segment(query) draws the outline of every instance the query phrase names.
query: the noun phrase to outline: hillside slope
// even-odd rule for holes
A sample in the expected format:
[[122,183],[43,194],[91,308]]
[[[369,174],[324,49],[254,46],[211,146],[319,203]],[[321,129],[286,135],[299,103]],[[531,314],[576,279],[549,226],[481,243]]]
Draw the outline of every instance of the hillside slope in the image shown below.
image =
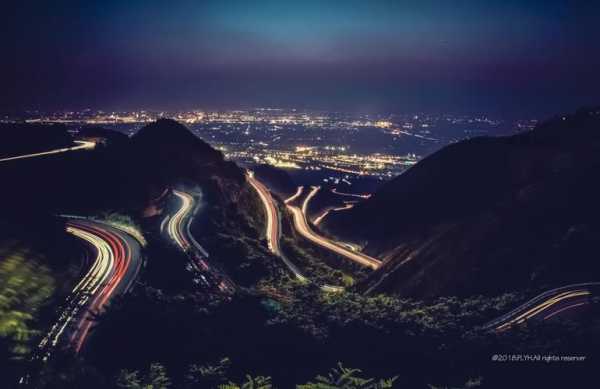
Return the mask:
[[370,199],[350,211],[331,215],[322,227],[332,234],[366,244],[366,252],[386,260],[385,265],[371,276],[362,286],[363,290],[392,292],[418,297],[496,293],[522,288],[538,288],[578,281],[596,280],[600,278],[599,250],[596,243],[600,237],[600,152],[600,109],[580,110],[574,115],[556,118],[540,125],[531,132],[500,138],[477,138],[453,144],[426,158],[405,173],[385,185]]
[[131,158],[131,166],[134,171],[133,178],[147,187],[146,192],[158,195],[167,187],[187,182],[193,185],[211,184],[218,183],[220,190],[235,197],[235,193],[245,182],[243,171],[233,163],[224,160],[223,154],[192,134],[187,128],[173,120],[161,119],[144,127],[131,138],[131,148],[127,151]]

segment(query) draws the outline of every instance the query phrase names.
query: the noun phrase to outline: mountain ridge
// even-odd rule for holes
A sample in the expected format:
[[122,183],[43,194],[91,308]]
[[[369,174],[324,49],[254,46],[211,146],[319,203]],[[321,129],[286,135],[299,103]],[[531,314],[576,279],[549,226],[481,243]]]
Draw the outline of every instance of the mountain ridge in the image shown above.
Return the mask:
[[475,138],[450,145],[424,159],[403,174],[386,184],[368,200],[346,212],[332,215],[321,226],[330,234],[364,244],[367,253],[384,259],[385,265],[369,277],[360,288],[370,292],[392,292],[415,297],[499,293],[513,289],[534,288],[554,285],[561,282],[585,280],[591,274],[599,274],[600,267],[593,263],[580,263],[570,258],[569,251],[587,252],[577,245],[584,244],[588,252],[596,252],[590,243],[600,236],[600,209],[594,198],[600,195],[600,189],[595,179],[600,172],[600,109],[590,109],[548,120],[529,132],[498,138]]

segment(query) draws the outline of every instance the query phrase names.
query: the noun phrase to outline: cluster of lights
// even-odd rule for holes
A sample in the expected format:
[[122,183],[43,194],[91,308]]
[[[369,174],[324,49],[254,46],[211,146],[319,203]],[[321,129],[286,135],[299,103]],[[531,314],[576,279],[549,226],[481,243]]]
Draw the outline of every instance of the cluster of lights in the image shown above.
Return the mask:
[[378,153],[368,154],[347,153],[348,146],[326,146],[322,147],[312,146],[297,146],[292,150],[283,150],[260,148],[246,148],[242,150],[226,151],[225,156],[230,159],[267,164],[281,168],[315,170],[327,169],[349,174],[385,177],[393,176],[417,162],[418,158],[414,153],[401,156]]
[[[420,144],[441,142],[445,140],[436,138],[436,129],[448,124],[463,126],[461,134],[445,141],[453,142],[468,137],[485,133],[487,127],[500,125],[499,121],[492,120],[484,115],[464,116],[419,114],[415,115],[356,115],[333,112],[305,112],[292,109],[286,110],[280,109],[259,108],[250,110],[216,111],[195,110],[171,112],[148,111],[110,112],[88,110],[47,114],[29,111],[26,122],[56,122],[80,125],[130,125],[118,128],[130,135],[147,123],[162,117],[169,117],[186,124],[199,136],[208,140],[230,159],[248,163],[264,163],[283,168],[314,170],[328,169],[350,174],[376,176],[382,178],[395,176],[417,161],[418,157],[413,154],[402,155],[374,153],[359,154],[350,152],[350,147],[341,143],[352,144],[354,135],[363,130],[380,132],[394,141],[407,137],[415,138]],[[343,131],[343,138],[338,138],[332,144],[324,145],[321,138],[329,139],[328,130]],[[536,124],[534,120],[517,123],[520,130],[529,129]],[[315,135],[314,130],[322,131]]]

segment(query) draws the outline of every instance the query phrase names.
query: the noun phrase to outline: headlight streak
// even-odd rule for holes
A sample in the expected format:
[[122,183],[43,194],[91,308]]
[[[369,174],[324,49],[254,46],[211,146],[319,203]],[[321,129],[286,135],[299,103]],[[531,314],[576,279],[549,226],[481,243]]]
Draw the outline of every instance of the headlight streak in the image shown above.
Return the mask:
[[335,212],[350,209],[354,207],[354,204],[345,204],[344,206],[332,208],[329,208],[322,212],[322,214],[320,215],[312,221],[314,225],[319,225],[324,218],[331,212]]
[[[275,255],[281,258],[284,263],[300,282],[310,282],[309,280],[294,263],[290,261],[287,257],[281,250],[279,243],[281,232],[280,217],[278,209],[270,192],[265,185],[256,179],[253,172],[247,171],[247,180],[257,193],[265,209],[267,220],[265,235],[266,235],[269,250]],[[342,287],[324,284],[320,286],[322,290],[330,292],[338,292],[343,291]],[[295,195],[289,198],[284,202],[289,203],[299,196],[302,192],[303,187],[299,187]]]
[[[136,260],[136,266],[132,266],[134,258],[131,244],[135,245],[136,241],[121,234],[119,230],[97,222],[72,220],[68,223],[67,231],[91,245],[95,249],[96,255],[91,267],[80,281],[73,288],[57,321],[38,345],[44,362],[50,357],[52,350],[60,344],[71,345],[76,352],[80,352],[94,323],[92,319],[93,313],[97,313],[102,311],[117,291],[122,293],[129,290],[139,270],[141,264],[141,260]],[[64,340],[68,332],[68,341]]]
[[547,320],[560,315],[575,308],[590,304],[590,298],[594,293],[595,288],[600,287],[600,282],[589,282],[584,283],[569,285],[549,290],[538,295],[514,309],[496,319],[489,322],[483,326],[484,329],[497,331],[499,332],[507,330],[516,325],[520,325],[530,320]]
[[330,191],[333,193],[342,196],[356,197],[357,198],[368,199],[373,195],[369,194],[362,194],[346,193],[337,191],[337,188],[334,188]]
[[[276,209],[270,193],[267,188],[255,179],[252,171],[247,171],[247,177],[248,181],[258,194],[264,207],[267,221],[266,230],[266,237],[269,250],[276,255],[281,255],[281,251],[279,245],[279,222]],[[298,278],[304,278],[303,276]]]
[[[591,294],[588,290],[576,290],[574,291],[564,292],[539,304],[519,315],[515,318],[496,328],[499,331],[504,330],[516,324],[521,324],[527,320],[528,320],[547,310],[553,306],[565,300],[583,296],[587,296]],[[552,314],[547,315],[544,319],[551,317],[559,312],[555,312]],[[558,311],[563,311],[566,309],[561,309]]]
[[309,225],[307,221],[307,210],[309,201],[316,195],[320,188],[315,186],[314,185],[302,204],[301,209],[296,206],[287,205],[287,209],[291,212],[296,230],[304,237],[316,244],[332,251],[364,266],[369,267],[375,270],[381,266],[381,262],[377,259],[360,252],[355,252],[344,247],[342,243],[334,242],[329,239],[316,234]]
[[187,214],[190,213],[194,205],[194,201],[192,196],[184,192],[174,190],[173,193],[181,200],[182,204],[181,206],[171,218],[168,222],[167,230],[170,236],[183,251],[186,251],[191,247],[185,236],[183,229],[183,221]]
[[186,253],[190,259],[190,264],[194,271],[201,272],[206,272],[208,276],[215,284],[223,293],[233,293],[235,290],[235,284],[224,274],[208,265],[207,260],[209,256],[208,252],[196,241],[191,232],[192,217],[196,212],[196,202],[194,198],[191,194],[177,190],[172,190],[173,194],[180,200],[180,206],[172,216],[163,220],[162,224],[166,223],[166,230],[169,237],[174,241],[176,245]]
[[79,145],[65,148],[56,149],[48,151],[28,154],[4,158],[0,159],[0,162],[4,162],[23,159],[39,157],[49,155],[78,150],[91,149],[95,148],[96,144],[95,142],[87,141],[73,141]]
[[164,230],[166,224],[167,225],[168,220],[170,219],[170,215],[166,215],[162,222],[161,221],[160,228],[160,229],[161,234]]
[[304,186],[299,186],[295,194],[285,200],[284,203],[287,204],[293,201],[301,195],[303,191]]

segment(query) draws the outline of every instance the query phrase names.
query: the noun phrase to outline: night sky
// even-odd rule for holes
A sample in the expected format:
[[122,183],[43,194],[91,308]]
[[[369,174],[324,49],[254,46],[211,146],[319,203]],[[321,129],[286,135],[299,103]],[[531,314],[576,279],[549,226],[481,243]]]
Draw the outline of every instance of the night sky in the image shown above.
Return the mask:
[[388,112],[482,112],[502,114],[541,115],[572,110],[583,105],[600,105],[600,1],[479,1],[386,1],[382,0],[312,1],[150,1],[103,1],[26,1],[3,10],[0,108],[6,111],[18,109],[77,109],[86,107],[108,109],[239,108],[265,106]]

